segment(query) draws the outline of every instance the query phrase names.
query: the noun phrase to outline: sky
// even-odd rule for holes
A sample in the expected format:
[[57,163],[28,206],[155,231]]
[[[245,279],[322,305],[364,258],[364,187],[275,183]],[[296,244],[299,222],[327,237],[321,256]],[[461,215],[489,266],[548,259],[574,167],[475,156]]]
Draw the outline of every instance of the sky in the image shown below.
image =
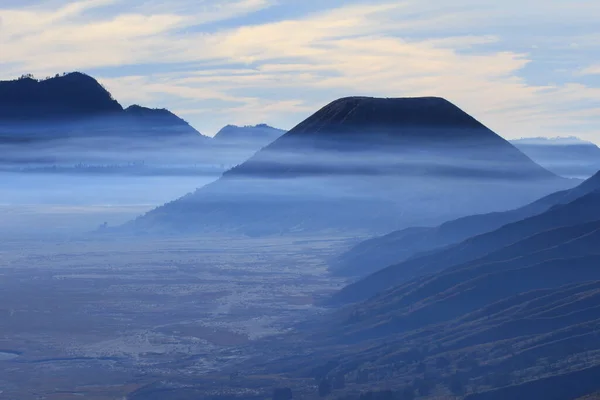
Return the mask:
[[0,0],[0,79],[12,79],[29,72],[41,78],[63,72],[82,71],[98,79],[124,107],[135,103],[174,111],[205,135],[214,135],[223,125],[267,123],[288,130],[323,106],[340,97],[360,95],[383,97],[439,96],[447,98],[505,138],[574,135],[600,144],[600,1],[566,0],[343,0]]

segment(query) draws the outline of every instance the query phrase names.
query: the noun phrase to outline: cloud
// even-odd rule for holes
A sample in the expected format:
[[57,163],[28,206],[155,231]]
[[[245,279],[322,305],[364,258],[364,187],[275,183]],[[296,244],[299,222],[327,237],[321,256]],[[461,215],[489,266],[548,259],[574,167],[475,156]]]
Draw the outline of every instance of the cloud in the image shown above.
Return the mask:
[[[550,64],[556,48],[570,48],[569,59],[587,54],[594,45],[580,30],[595,23],[590,16],[599,6],[592,2],[547,0],[493,2],[476,0],[381,2],[355,2],[328,9],[322,7],[293,16],[252,19],[253,14],[273,7],[273,15],[286,6],[286,1],[252,0],[203,1],[175,0],[168,3],[157,1],[96,0],[70,3],[53,10],[41,7],[0,11],[0,18],[11,22],[0,27],[0,47],[10,64],[0,65],[2,76],[32,72],[44,75],[76,69],[94,72],[119,100],[127,104],[136,102],[178,110],[203,132],[215,132],[222,125],[267,122],[288,128],[336,97],[350,95],[397,96],[439,95],[450,99],[506,137],[576,134],[599,142],[598,131],[592,121],[598,121],[598,89],[586,86],[575,78],[576,66]],[[557,33],[547,28],[552,21],[563,27],[578,26],[577,34]],[[565,72],[542,79],[551,69]],[[593,73],[593,66],[581,72]]]
[[[102,14],[91,20],[83,16],[84,12],[101,6],[127,4],[122,0],[90,0],[69,3],[56,10],[37,8],[0,10],[0,18],[3,22],[0,32],[0,42],[5,60],[17,60],[19,67],[28,72],[49,73],[68,70],[112,66],[132,65],[137,63],[187,61],[195,38],[202,34],[187,35],[174,32],[185,28],[232,18],[271,4],[266,0],[233,0],[201,2],[194,9],[196,13],[184,13],[192,5],[183,2],[187,7],[172,7],[182,13],[153,13],[165,7],[140,1],[128,12]],[[199,59],[196,55],[190,59]]]
[[580,71],[579,70],[579,75],[600,75],[600,64],[596,65],[592,65],[585,68]]
[[0,34],[2,39],[10,38],[19,40],[29,34],[38,33],[48,27],[56,26],[67,19],[81,15],[84,11],[98,7],[115,3],[116,0],[87,0],[77,2],[69,3],[55,10],[50,10],[42,8],[8,9],[0,9]]

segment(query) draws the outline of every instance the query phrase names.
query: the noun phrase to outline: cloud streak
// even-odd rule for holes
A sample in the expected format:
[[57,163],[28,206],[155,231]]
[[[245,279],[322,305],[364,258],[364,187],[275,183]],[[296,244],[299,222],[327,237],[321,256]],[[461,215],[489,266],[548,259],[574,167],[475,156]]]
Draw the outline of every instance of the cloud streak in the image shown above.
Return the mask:
[[600,64],[596,65],[593,65],[585,68],[580,71],[580,75],[600,75]]

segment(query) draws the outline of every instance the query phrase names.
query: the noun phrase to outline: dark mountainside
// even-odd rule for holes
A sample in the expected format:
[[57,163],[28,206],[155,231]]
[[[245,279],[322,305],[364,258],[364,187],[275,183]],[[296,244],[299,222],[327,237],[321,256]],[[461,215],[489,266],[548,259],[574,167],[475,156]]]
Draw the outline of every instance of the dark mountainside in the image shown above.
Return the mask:
[[223,230],[256,235],[315,230],[345,229],[366,232],[381,232],[416,224],[434,224],[457,216],[518,206],[553,191],[572,186],[572,182],[559,178],[536,164],[507,142],[448,101],[438,98],[383,99],[355,97],[334,101],[257,153],[246,162],[226,172],[220,180],[195,192],[152,211],[129,224],[126,228],[139,232],[185,232]]
[[[599,260],[600,252],[595,245],[600,238],[600,222],[596,221],[563,227],[541,232],[469,262],[454,265],[438,273],[413,280],[376,296],[356,307],[352,317],[361,322],[357,324],[358,332],[345,331],[348,336],[369,334],[376,336],[390,328],[408,330],[421,328],[433,322],[437,323],[452,320],[460,316],[519,293],[584,281],[600,279],[600,268],[594,268]],[[404,314],[406,308],[410,308],[410,313]],[[600,199],[600,195],[596,195],[596,200]],[[555,268],[556,277],[552,275]]]
[[40,81],[27,77],[9,81],[0,81],[0,121],[5,122],[9,121],[22,122],[28,122],[41,119],[45,120],[52,119],[56,120],[82,118],[101,115],[117,115],[123,112],[121,105],[94,79],[87,75],[76,72]]
[[549,196],[541,201],[548,210],[519,221],[509,223],[493,231],[474,236],[457,244],[448,246],[416,256],[400,263],[389,266],[359,281],[348,286],[338,293],[330,300],[334,303],[346,303],[364,300],[383,290],[403,283],[415,277],[426,275],[478,258],[539,232],[567,225],[592,221],[600,217],[600,209],[597,205],[600,187],[600,172],[574,189]]
[[[441,98],[410,98],[388,99],[353,97],[334,101],[298,125],[248,161],[228,173],[235,176],[251,175],[276,176],[292,174],[296,175],[345,172],[349,174],[361,173],[370,174],[455,176],[474,177],[481,176],[502,178],[539,179],[546,178],[551,179],[555,176],[534,163],[506,141],[451,103]],[[323,151],[326,158],[328,151],[355,153],[359,152],[367,156],[380,156],[390,157],[377,166],[377,159],[369,159],[363,164],[353,165],[353,159],[341,159],[333,165],[328,165],[311,154],[301,154],[307,152]],[[298,159],[292,165],[287,159],[288,151]],[[459,155],[464,157],[462,164],[457,163]],[[421,165],[423,158],[427,162]]]
[[3,155],[0,161],[1,171],[16,172],[49,173],[162,175],[167,174],[221,174],[224,168],[217,169],[219,163],[210,159],[211,153],[208,149],[212,141],[209,137],[202,135],[185,121],[166,109],[152,109],[136,105],[124,109],[101,84],[91,77],[82,73],[75,72],[43,80],[26,77],[11,81],[0,81],[0,149]]
[[580,178],[587,178],[600,170],[600,148],[593,143],[589,142],[574,137],[553,139],[543,138],[527,138],[510,141],[512,144],[540,165],[560,176]]
[[135,105],[124,110],[105,88],[93,78],[81,73],[75,72],[40,81],[27,77],[11,81],[0,81],[0,138],[5,142],[14,142],[45,139],[102,137],[113,136],[124,138],[134,137],[173,137],[186,135],[190,137],[208,139],[201,135],[186,122],[167,110],[161,109],[151,109]]
[[390,233],[386,235],[366,240],[357,244],[330,262],[330,269],[335,275],[364,277],[388,266],[399,263],[420,253],[428,252],[441,247],[457,243],[467,238],[494,230],[504,225],[539,214],[558,204],[563,204],[600,187],[600,172],[576,188],[551,194],[525,206],[513,210],[468,216],[446,222],[436,227],[420,227],[408,228]]

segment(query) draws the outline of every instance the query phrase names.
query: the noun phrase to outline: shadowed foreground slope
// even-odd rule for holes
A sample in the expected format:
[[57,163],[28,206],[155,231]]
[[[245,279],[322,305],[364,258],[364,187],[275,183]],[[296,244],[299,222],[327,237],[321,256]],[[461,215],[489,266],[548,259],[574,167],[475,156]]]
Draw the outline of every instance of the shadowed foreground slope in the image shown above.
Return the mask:
[[[600,364],[600,253],[600,191],[593,191],[566,204],[554,207],[544,213],[507,226],[485,235],[469,239],[438,259],[437,272],[412,280],[383,292],[363,302],[338,311],[315,323],[304,327],[305,349],[311,348],[300,357],[282,360],[279,369],[286,373],[313,377],[321,380],[353,382],[352,392],[362,391],[364,398],[403,398],[409,392],[419,398],[514,399],[524,400],[535,399],[572,400],[600,390],[598,371]],[[332,395],[340,399],[359,399],[347,389],[339,388]],[[473,252],[473,245],[499,243],[481,252]],[[393,397],[384,397],[385,390],[392,390]]]
[[446,222],[436,227],[429,227],[409,228],[393,232],[383,236],[373,238],[359,243],[337,257],[331,263],[330,268],[334,274],[344,276],[366,276],[393,264],[397,264],[412,257],[418,257],[420,253],[425,253],[441,247],[457,243],[469,237],[489,232],[507,224],[539,214],[556,205],[567,203],[600,187],[600,173],[598,173],[574,189],[553,193],[525,206],[507,211],[469,216]]
[[[523,210],[534,210],[541,206],[547,210],[513,223],[512,219],[517,215],[527,215],[521,210],[495,215],[494,223],[508,222],[505,225],[489,232],[474,236],[461,242],[427,252],[404,261],[387,267],[368,276],[346,287],[330,300],[334,303],[344,303],[364,300],[383,290],[403,283],[415,277],[426,275],[488,255],[504,247],[524,239],[538,232],[557,228],[562,226],[593,221],[600,217],[600,208],[596,207],[598,200],[598,190],[600,190],[600,172],[574,189],[554,194],[534,203],[535,207],[529,206]],[[481,221],[480,225],[472,225],[476,230],[492,228],[486,222],[489,215],[470,217],[473,222]],[[445,226],[428,231],[433,243],[443,237],[438,234]],[[462,228],[461,221],[447,224],[450,227]],[[456,237],[460,237],[460,231],[455,231]]]

